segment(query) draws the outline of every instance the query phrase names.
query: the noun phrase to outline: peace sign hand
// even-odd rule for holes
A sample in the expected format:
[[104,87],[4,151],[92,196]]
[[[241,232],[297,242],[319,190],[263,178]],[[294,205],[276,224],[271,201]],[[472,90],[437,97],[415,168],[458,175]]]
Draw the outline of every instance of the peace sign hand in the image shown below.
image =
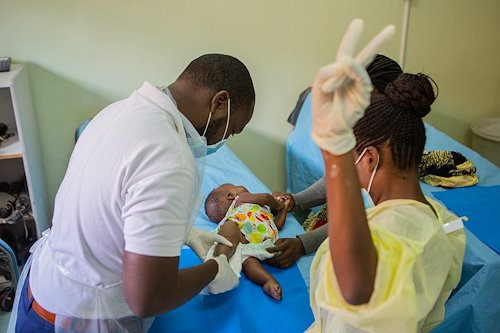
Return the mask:
[[312,105],[313,127],[312,138],[320,148],[336,155],[342,155],[353,149],[356,142],[352,129],[356,123],[363,115],[370,102],[370,96],[372,89],[371,81],[364,67],[369,65],[381,47],[393,37],[395,30],[394,26],[390,25],[386,27],[380,32],[353,58],[355,49],[363,29],[363,20],[355,19],[351,23],[343,37],[337,53],[336,61],[321,68],[317,74],[312,89]]

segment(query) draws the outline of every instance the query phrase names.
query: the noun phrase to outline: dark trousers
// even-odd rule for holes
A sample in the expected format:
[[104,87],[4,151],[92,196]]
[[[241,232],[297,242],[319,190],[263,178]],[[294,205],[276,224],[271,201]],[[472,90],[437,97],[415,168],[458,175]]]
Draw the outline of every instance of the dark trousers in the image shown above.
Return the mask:
[[20,297],[19,302],[18,313],[15,332],[18,333],[54,333],[54,324],[47,321],[38,314],[32,307],[33,298],[28,299],[28,289],[29,273],[25,281],[20,295],[16,295],[16,297]]

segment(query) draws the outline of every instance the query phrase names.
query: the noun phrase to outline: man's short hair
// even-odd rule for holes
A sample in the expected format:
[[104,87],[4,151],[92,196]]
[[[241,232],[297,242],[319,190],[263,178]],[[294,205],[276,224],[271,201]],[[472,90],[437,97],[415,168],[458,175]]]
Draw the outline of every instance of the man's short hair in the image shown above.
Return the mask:
[[179,79],[185,80],[196,86],[207,88],[217,91],[223,90],[227,90],[230,96],[232,105],[237,111],[241,108],[250,108],[255,101],[255,92],[252,80],[249,71],[241,61],[234,57],[222,54],[205,54],[193,60],[180,75]]

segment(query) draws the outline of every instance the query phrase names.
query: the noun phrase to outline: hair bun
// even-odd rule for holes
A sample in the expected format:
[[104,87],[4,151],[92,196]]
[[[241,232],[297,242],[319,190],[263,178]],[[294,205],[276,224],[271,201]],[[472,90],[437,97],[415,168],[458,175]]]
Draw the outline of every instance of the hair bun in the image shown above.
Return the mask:
[[377,90],[381,94],[383,94],[388,84],[393,81],[397,79],[399,75],[403,73],[403,71],[400,66],[397,62],[381,54],[377,54],[374,59],[366,68],[368,74],[371,80],[373,85]]
[[424,117],[430,112],[432,104],[436,98],[433,87],[431,82],[435,82],[429,77],[423,73],[415,74],[403,73],[393,82],[388,85],[384,93],[391,104],[395,106],[412,112],[419,117]]

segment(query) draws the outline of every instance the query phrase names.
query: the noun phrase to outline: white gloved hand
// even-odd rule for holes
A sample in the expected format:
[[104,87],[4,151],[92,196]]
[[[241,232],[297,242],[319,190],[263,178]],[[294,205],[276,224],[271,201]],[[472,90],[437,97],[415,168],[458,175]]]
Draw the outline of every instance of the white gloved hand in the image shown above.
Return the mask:
[[312,89],[312,107],[313,125],[312,138],[320,148],[336,155],[342,155],[353,149],[356,142],[352,129],[356,123],[363,115],[370,102],[372,87],[371,81],[364,67],[371,62],[382,45],[391,39],[396,29],[391,25],[386,27],[370,41],[354,59],[352,56],[363,29],[363,20],[355,19],[351,23],[342,40],[337,53],[336,61],[320,69],[317,74]]
[[234,272],[229,263],[226,255],[222,254],[211,259],[216,261],[218,265],[218,272],[216,276],[213,281],[209,283],[207,287],[207,291],[211,294],[217,294],[232,290],[239,285],[239,279],[238,275]]
[[214,243],[218,243],[226,245],[232,248],[232,243],[222,236],[216,233],[204,230],[194,227],[193,226],[185,243],[187,245],[193,250],[202,261],[204,261],[207,253],[210,248]]

